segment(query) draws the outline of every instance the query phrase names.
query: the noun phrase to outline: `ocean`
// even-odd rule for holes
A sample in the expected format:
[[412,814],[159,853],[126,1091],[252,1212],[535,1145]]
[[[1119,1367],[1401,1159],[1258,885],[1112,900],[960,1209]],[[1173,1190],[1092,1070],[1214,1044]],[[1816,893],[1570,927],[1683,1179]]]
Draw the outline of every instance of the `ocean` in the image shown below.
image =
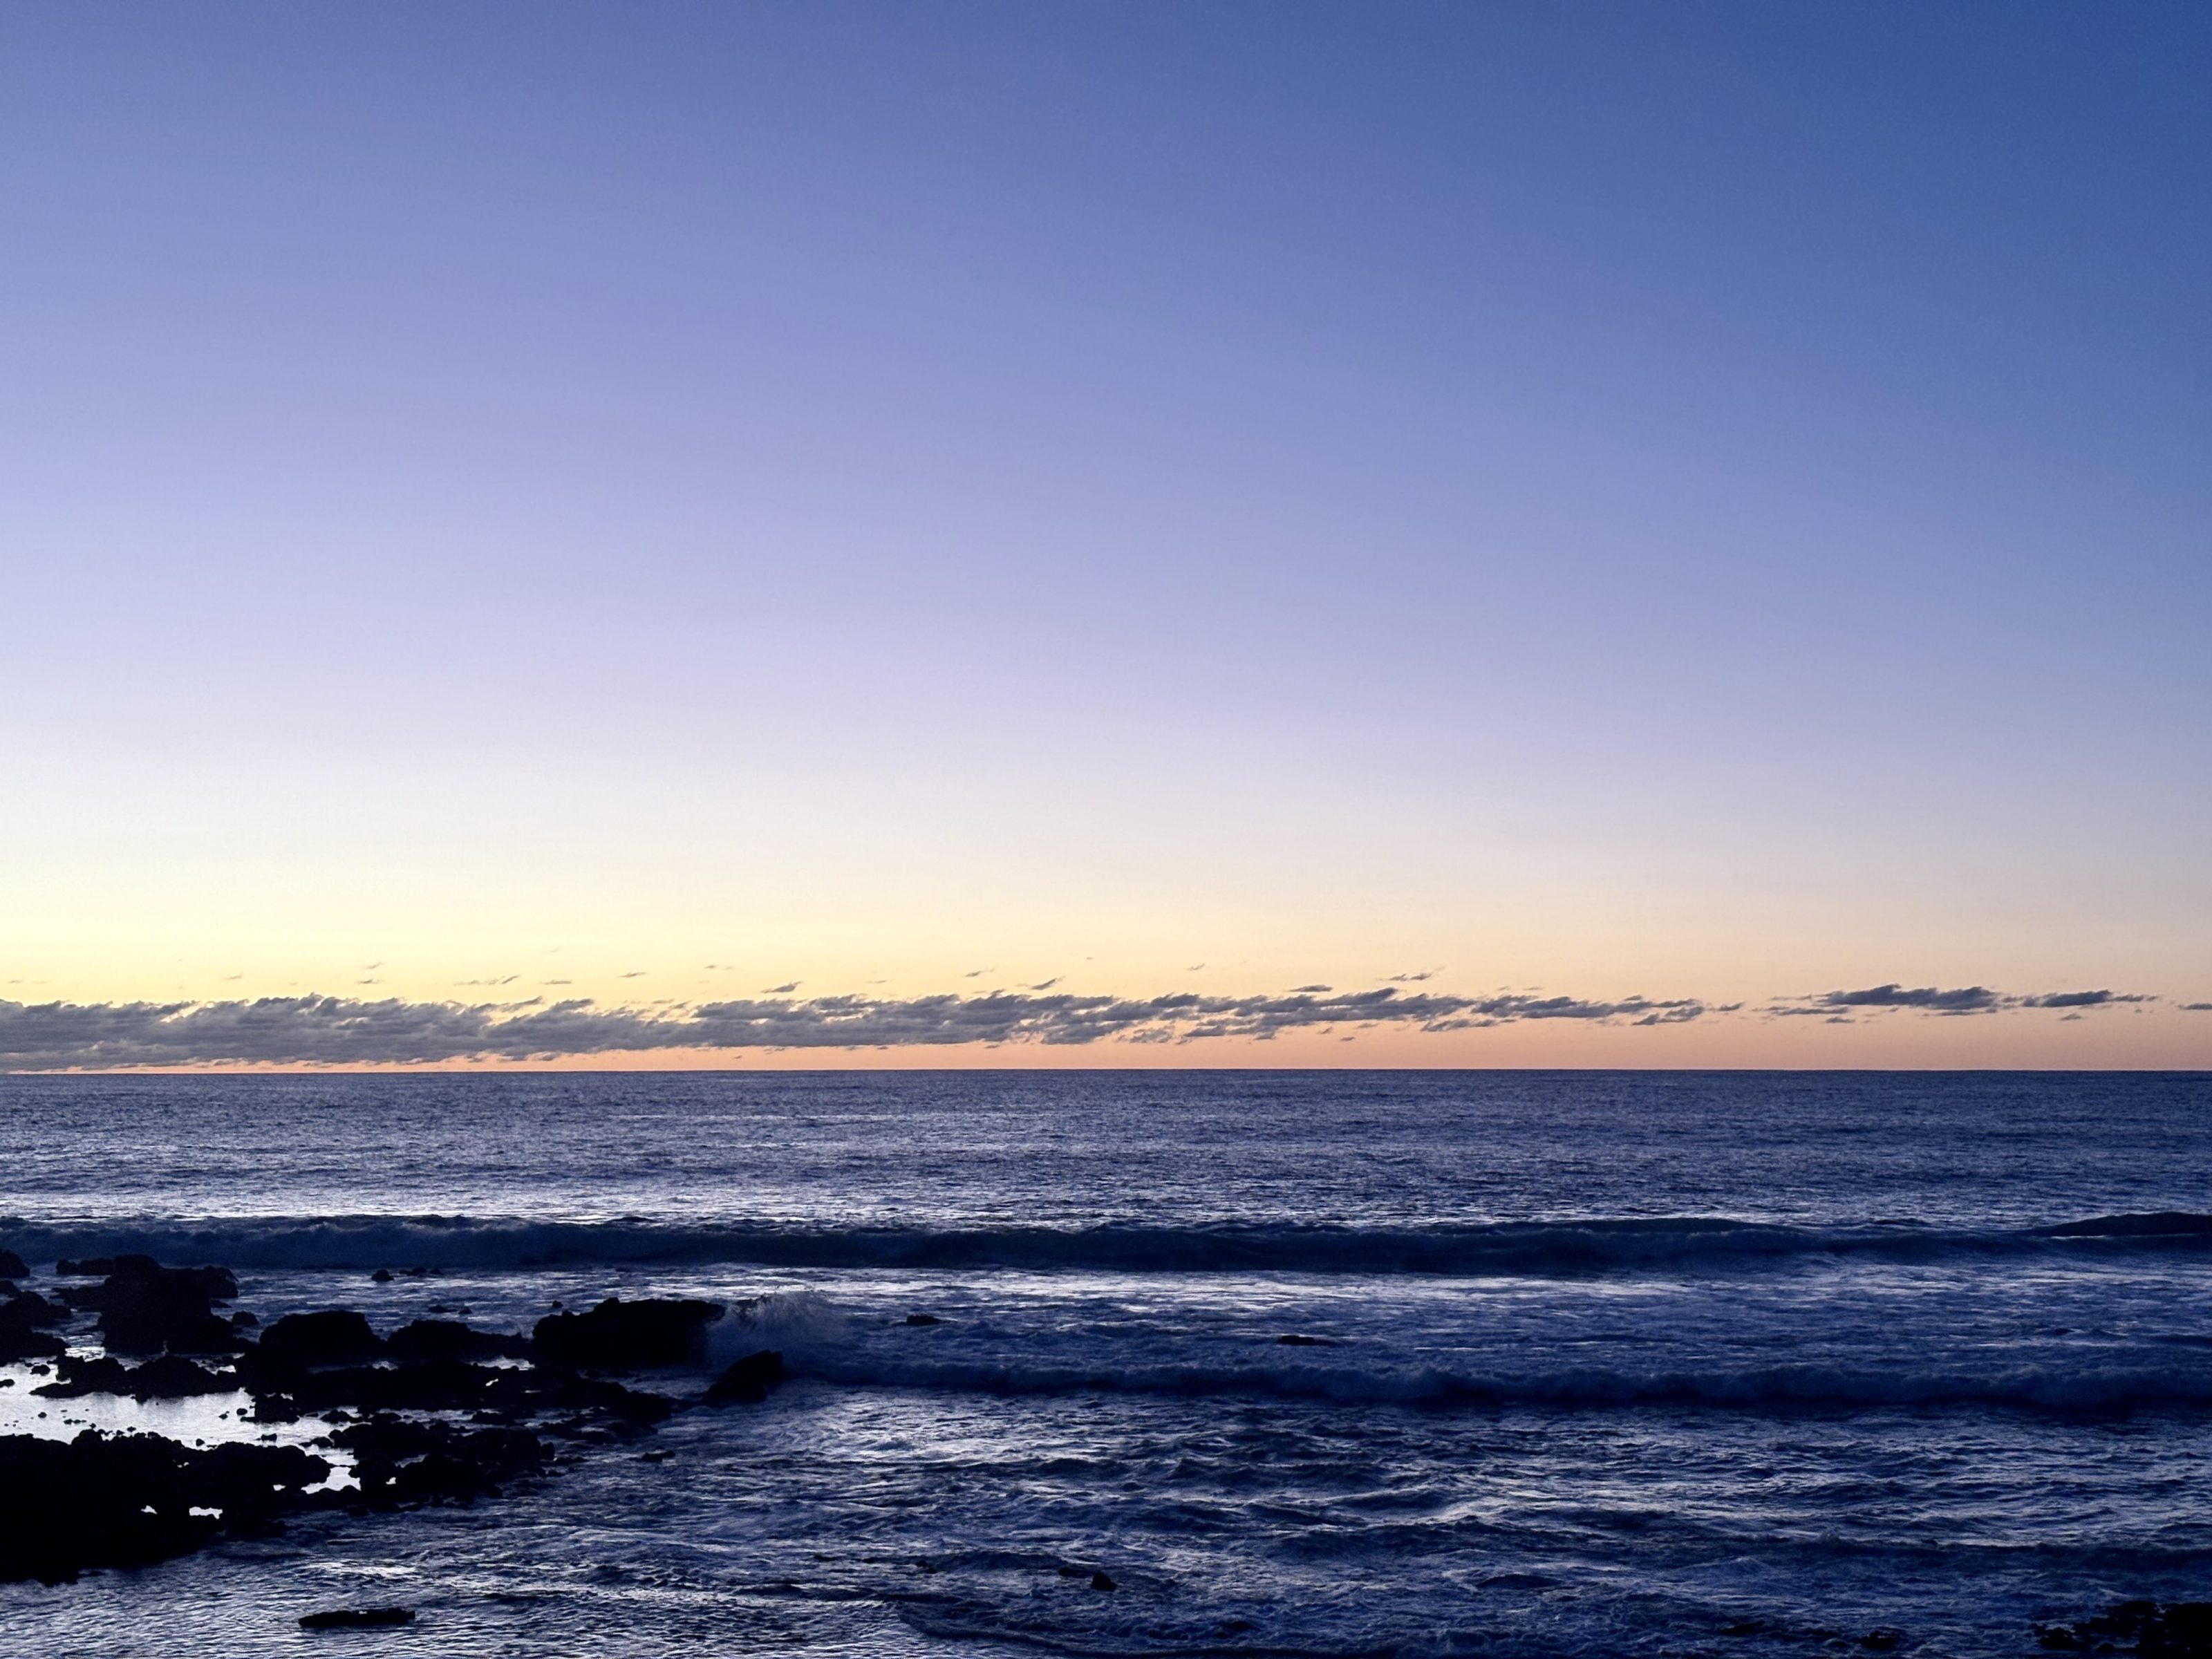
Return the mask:
[[[0,1652],[14,1654],[803,1655],[2027,1655],[2038,1629],[2126,1600],[2212,1597],[2212,1086],[2205,1075],[1241,1072],[547,1075],[0,1079],[0,1243],[28,1258],[39,1288],[58,1258],[131,1251],[234,1267],[256,1314],[352,1306],[382,1330],[436,1309],[501,1330],[609,1296],[699,1296],[731,1304],[711,1360],[776,1347],[793,1379],[757,1407],[681,1411],[644,1443],[583,1446],[544,1479],[470,1507],[298,1518],[282,1534],[61,1585],[0,1584]],[[146,1405],[34,1397],[25,1369],[0,1367],[0,1433],[130,1423],[198,1439],[246,1433],[224,1396]],[[317,1636],[295,1623],[312,1608],[372,1601],[417,1610],[404,1628]],[[644,1384],[696,1395],[708,1370]]]

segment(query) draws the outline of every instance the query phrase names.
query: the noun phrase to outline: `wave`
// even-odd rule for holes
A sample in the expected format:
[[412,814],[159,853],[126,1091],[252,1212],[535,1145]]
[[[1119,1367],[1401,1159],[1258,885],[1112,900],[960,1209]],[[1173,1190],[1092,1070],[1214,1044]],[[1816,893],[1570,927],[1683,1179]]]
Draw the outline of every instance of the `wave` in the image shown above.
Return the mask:
[[2212,1408],[2212,1376],[2203,1366],[2142,1364],[2139,1357],[1984,1369],[1967,1364],[1852,1365],[1844,1364],[1648,1370],[1598,1365],[1485,1371],[1401,1364],[1196,1364],[1141,1360],[1116,1364],[983,1359],[942,1362],[870,1356],[826,1347],[786,1356],[795,1374],[843,1386],[1017,1396],[1095,1394],[1195,1397],[1232,1396],[1434,1407],[1588,1408],[1664,1405],[1760,1411],[1978,1407],[2065,1413]]
[[211,1261],[237,1268],[322,1269],[419,1267],[521,1269],[592,1264],[742,1265],[782,1267],[1487,1276],[1565,1275],[1680,1266],[1715,1268],[1826,1256],[1929,1261],[1960,1255],[2043,1255],[2145,1250],[2212,1253],[2212,1215],[2163,1212],[2101,1217],[2028,1229],[1958,1229],[1897,1220],[1850,1227],[1808,1227],[1705,1217],[1607,1218],[1391,1227],[1228,1222],[1183,1226],[843,1226],[738,1221],[699,1224],[636,1218],[586,1222],[433,1215],[377,1215],[46,1221],[0,1218],[0,1243],[34,1262],[137,1250],[169,1261]]

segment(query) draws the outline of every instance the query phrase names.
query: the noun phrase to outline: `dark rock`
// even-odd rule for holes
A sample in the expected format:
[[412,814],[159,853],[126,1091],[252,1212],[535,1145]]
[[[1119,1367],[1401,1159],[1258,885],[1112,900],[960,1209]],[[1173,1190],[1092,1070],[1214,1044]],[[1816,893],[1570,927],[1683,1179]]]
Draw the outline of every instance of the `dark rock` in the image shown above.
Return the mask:
[[34,1390],[43,1395],[68,1398],[99,1392],[142,1400],[171,1399],[235,1390],[240,1384],[235,1373],[212,1371],[180,1355],[167,1354],[128,1369],[111,1357],[83,1358],[65,1355],[57,1362],[58,1380]]
[[395,1607],[357,1609],[330,1609],[301,1616],[297,1622],[302,1629],[313,1631],[339,1629],[386,1627],[413,1623],[417,1614],[411,1609]]
[[261,1359],[289,1366],[308,1367],[349,1364],[380,1356],[385,1346],[361,1313],[349,1310],[329,1310],[325,1311],[283,1316],[272,1323],[261,1334],[257,1350]]
[[1894,1629],[1881,1628],[1869,1632],[1859,1638],[1859,1646],[1871,1651],[1887,1652],[1895,1650],[1903,1641],[1903,1633]]
[[234,1297],[237,1288],[234,1276],[224,1267],[165,1268],[144,1255],[64,1264],[79,1271],[106,1266],[109,1270],[99,1286],[66,1288],[62,1294],[71,1305],[99,1310],[101,1336],[112,1353],[153,1354],[166,1349],[181,1352],[220,1354],[235,1352],[243,1344],[227,1322],[211,1312],[211,1302]]
[[1291,1334],[1281,1335],[1276,1340],[1279,1346],[1306,1347],[1332,1346],[1336,1346],[1332,1340],[1301,1334]]
[[67,1582],[88,1568],[140,1566],[184,1553],[220,1534],[260,1535],[273,1527],[275,1516],[303,1503],[303,1488],[327,1478],[330,1464],[300,1449],[234,1443],[200,1452],[155,1436],[109,1436],[88,1430],[67,1443],[21,1436],[0,1437],[0,1489],[9,1499],[0,1513],[0,1580],[33,1578],[50,1583]]
[[459,1322],[420,1318],[395,1331],[386,1341],[386,1349],[394,1358],[404,1360],[515,1358],[526,1358],[532,1349],[529,1340],[520,1336],[477,1331]]
[[1090,1582],[1090,1587],[1095,1591],[1111,1591],[1118,1589],[1115,1582],[1103,1571],[1100,1571],[1092,1574]]
[[0,1302],[0,1363],[14,1363],[29,1359],[57,1357],[66,1351],[66,1343],[60,1339],[46,1334],[46,1328],[65,1322],[68,1310],[34,1292],[23,1292]]
[[705,1327],[724,1316],[722,1304],[698,1300],[654,1300],[624,1303],[618,1297],[606,1299],[586,1314],[556,1313],[538,1321],[533,1330],[533,1349],[538,1359],[571,1366],[622,1370],[673,1366],[694,1362],[703,1354]]
[[392,1283],[394,1276],[388,1268],[379,1268],[370,1274],[372,1281],[380,1285]]
[[248,1311],[240,1310],[230,1315],[230,1322],[234,1328],[243,1330],[258,1328],[260,1322],[256,1316]]
[[905,1316],[903,1324],[912,1327],[923,1327],[936,1326],[945,1322],[941,1317],[927,1313],[913,1313]]
[[21,1279],[30,1276],[30,1271],[23,1258],[13,1250],[0,1248],[0,1279]]
[[708,1389],[703,1398],[708,1404],[759,1403],[765,1400],[768,1391],[783,1382],[787,1375],[780,1351],[760,1351],[743,1358],[726,1368]]
[[476,1498],[497,1496],[503,1483],[538,1470],[552,1454],[536,1434],[516,1428],[460,1428],[448,1423],[413,1421],[380,1414],[335,1431],[331,1439],[354,1454],[359,1492],[340,1495],[345,1501],[380,1508],[472,1502]]

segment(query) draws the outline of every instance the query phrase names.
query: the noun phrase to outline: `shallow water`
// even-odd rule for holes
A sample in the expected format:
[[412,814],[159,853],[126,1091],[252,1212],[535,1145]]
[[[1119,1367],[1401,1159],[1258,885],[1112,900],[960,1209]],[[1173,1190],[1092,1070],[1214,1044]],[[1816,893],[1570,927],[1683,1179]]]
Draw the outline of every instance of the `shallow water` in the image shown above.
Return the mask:
[[0,1637],[12,1648],[118,1654],[291,1650],[299,1612],[346,1601],[406,1601],[422,1622],[375,1639],[389,1653],[955,1652],[1781,1653],[1898,1630],[1904,1650],[1966,1655],[2032,1652],[2033,1623],[2127,1597],[2212,1595],[2212,1233],[2054,1237],[2051,1226],[2126,1212],[2211,1211],[2212,1080],[2146,1075],[1070,1074],[0,1081],[0,1238],[34,1261],[131,1248],[234,1266],[257,1313],[346,1303],[385,1325],[441,1307],[509,1328],[606,1294],[696,1293],[749,1304],[718,1330],[722,1355],[777,1346],[799,1376],[762,1408],[682,1413],[649,1446],[586,1450],[542,1486],[471,1510],[301,1522],[285,1538],[52,1589],[0,1586]]

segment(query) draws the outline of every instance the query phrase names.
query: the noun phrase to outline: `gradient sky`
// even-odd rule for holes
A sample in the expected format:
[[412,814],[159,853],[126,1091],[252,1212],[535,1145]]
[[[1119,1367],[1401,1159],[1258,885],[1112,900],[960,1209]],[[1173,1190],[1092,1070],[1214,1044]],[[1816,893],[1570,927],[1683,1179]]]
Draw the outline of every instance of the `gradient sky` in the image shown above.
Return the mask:
[[[1036,985],[1126,997],[1271,995],[1303,985],[1699,1000],[1698,1019],[1521,1019],[1426,1033],[1407,1020],[1178,1043],[866,1050],[878,1062],[2212,1065],[2212,10],[2192,4],[30,4],[0,11],[1,1000],[94,1006],[287,997],[692,1006],[763,994],[898,999]],[[1996,994],[1974,1018],[1900,1006],[1805,1018],[1768,1010],[1887,983]],[[2060,1011],[2002,1000],[2092,988],[2158,1000]]]

